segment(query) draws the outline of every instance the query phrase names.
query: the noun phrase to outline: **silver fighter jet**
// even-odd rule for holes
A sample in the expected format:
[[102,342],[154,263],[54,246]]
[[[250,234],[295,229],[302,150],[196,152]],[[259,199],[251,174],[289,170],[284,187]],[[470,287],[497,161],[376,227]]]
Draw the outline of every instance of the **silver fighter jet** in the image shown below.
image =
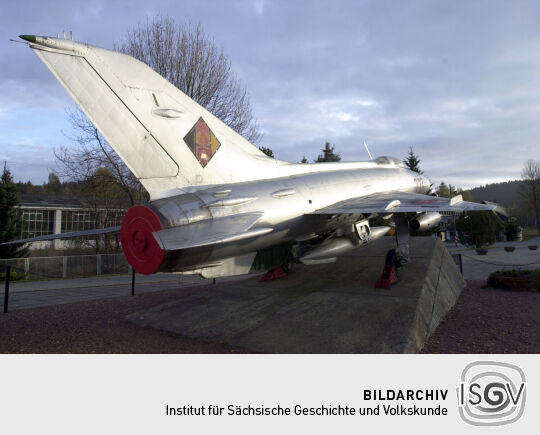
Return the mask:
[[269,158],[246,140],[143,63],[124,54],[65,39],[22,34],[24,39],[70,94],[150,194],[150,202],[129,209],[120,227],[39,237],[16,242],[23,242],[120,231],[123,250],[131,266],[139,273],[150,274],[162,271],[200,274],[206,278],[249,273],[256,263],[270,269],[279,257],[276,252],[293,250],[296,257],[307,264],[333,261],[339,254],[377,239],[388,231],[390,227],[369,227],[369,217],[393,215],[397,232],[397,252],[405,262],[409,260],[408,243],[409,228],[428,229],[440,223],[439,211],[466,211],[489,210],[493,207],[463,201],[460,196],[450,199],[430,195],[430,180],[405,168],[400,160],[390,157],[379,157],[371,161],[306,164],[295,164]]

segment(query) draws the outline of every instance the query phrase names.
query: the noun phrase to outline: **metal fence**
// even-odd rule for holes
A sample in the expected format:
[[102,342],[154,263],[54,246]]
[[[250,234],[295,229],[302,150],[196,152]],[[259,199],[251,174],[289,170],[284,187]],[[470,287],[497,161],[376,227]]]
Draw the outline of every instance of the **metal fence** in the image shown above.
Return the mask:
[[0,259],[0,272],[4,272],[7,266],[11,266],[12,280],[14,277],[14,273],[25,278],[34,280],[39,279],[70,278],[83,278],[111,274],[124,274],[130,272],[130,268],[123,253],[117,254],[104,254],[65,256],[43,257],[36,257],[5,259]]

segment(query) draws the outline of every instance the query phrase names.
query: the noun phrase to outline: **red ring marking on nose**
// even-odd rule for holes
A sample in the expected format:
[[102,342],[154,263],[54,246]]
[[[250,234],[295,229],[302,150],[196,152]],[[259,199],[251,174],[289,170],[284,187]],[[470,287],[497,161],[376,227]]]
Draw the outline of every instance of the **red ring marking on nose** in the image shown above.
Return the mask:
[[161,248],[156,241],[152,233],[164,229],[163,225],[157,214],[150,207],[143,205],[138,205],[129,209],[123,220],[121,230],[121,240],[124,253],[130,265],[138,272],[144,274],[151,274],[158,271],[165,258],[166,251]]

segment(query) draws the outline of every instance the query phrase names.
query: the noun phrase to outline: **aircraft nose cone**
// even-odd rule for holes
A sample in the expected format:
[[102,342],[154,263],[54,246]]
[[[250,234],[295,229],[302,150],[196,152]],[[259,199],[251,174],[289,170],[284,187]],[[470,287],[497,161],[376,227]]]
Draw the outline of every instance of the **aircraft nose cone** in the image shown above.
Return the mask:
[[32,43],[36,43],[36,36],[34,35],[19,35],[19,39],[20,38],[27,41]]

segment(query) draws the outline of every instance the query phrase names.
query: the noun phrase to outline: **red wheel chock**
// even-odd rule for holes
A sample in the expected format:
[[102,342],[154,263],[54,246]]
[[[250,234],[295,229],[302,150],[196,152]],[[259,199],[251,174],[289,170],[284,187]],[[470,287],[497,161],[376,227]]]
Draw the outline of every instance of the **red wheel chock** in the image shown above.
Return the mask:
[[265,274],[262,277],[260,281],[272,281],[279,278],[286,276],[287,274],[282,266],[280,266],[276,268],[269,271]]
[[386,255],[385,264],[383,271],[381,275],[377,281],[375,285],[376,288],[390,288],[391,285],[397,281],[396,269],[396,265],[397,259],[396,254],[394,250],[390,250]]
[[385,265],[383,272],[377,281],[375,285],[376,288],[389,288],[393,283],[397,281],[397,277],[394,266],[389,266]]

